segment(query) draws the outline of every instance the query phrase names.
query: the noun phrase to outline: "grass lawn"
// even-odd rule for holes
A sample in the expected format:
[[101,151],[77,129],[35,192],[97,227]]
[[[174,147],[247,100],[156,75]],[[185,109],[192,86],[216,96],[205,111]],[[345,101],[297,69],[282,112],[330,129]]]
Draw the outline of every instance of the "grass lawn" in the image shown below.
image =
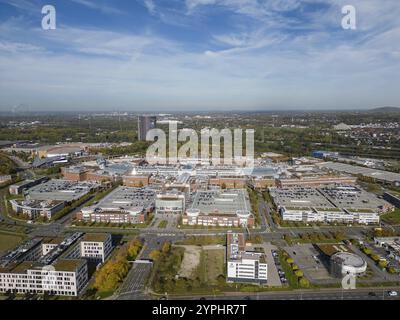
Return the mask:
[[183,240],[178,241],[174,244],[181,245],[198,245],[202,246],[207,245],[214,245],[218,244],[225,245],[226,243],[226,237],[224,236],[191,236]]
[[212,226],[194,225],[186,225],[180,224],[179,227],[180,229],[197,230],[197,229],[202,230],[231,230],[242,231],[246,229],[242,227],[224,226]]
[[395,211],[381,215],[381,219],[386,222],[393,225],[397,225],[400,224],[400,209],[398,208],[396,208]]
[[159,223],[158,228],[163,229],[167,227],[168,222],[167,220],[163,220]]
[[10,235],[2,233],[0,233],[0,254],[2,254],[11,249],[12,249],[22,242],[24,240],[22,236]]
[[206,273],[204,274],[205,282],[213,285],[217,285],[217,277],[224,274],[224,249],[211,249],[209,250],[203,250],[203,254],[201,257],[205,260],[201,263],[205,266]]

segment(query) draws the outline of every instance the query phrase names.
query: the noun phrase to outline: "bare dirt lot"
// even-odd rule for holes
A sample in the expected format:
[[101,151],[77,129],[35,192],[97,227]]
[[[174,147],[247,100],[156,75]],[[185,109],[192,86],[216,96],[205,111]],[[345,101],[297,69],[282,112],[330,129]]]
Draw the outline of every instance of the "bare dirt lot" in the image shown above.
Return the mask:
[[194,279],[199,278],[202,282],[210,284],[216,284],[218,276],[224,274],[225,258],[225,247],[217,245],[203,246],[182,245],[181,247],[185,249],[184,256],[178,276],[181,277]]
[[200,262],[202,247],[198,246],[184,245],[185,246],[180,246],[178,247],[183,247],[185,250],[183,261],[182,260],[180,271],[179,269],[178,276],[181,277],[188,278],[192,278],[194,272],[198,266]]

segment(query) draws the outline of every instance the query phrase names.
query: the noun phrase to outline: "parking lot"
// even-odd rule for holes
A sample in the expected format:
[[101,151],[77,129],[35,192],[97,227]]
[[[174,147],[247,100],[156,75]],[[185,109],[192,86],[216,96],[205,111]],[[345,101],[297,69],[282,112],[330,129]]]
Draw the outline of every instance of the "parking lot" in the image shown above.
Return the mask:
[[264,244],[263,248],[264,248],[265,255],[268,266],[267,285],[273,287],[282,286],[281,277],[284,278],[284,274],[279,275],[277,263],[279,264],[279,261],[276,247],[270,244]]
[[399,271],[400,273],[400,261],[395,260],[384,247],[380,247],[375,245],[371,243],[365,243],[366,246],[370,248],[373,252],[377,254],[381,257],[386,258],[386,259],[388,262],[390,267],[394,267],[398,273]]
[[289,247],[285,247],[284,250],[292,257],[295,262],[304,273],[305,276],[313,282],[323,281],[336,282],[336,279],[330,275],[328,261],[323,258],[316,248],[314,248],[312,244],[302,244]]

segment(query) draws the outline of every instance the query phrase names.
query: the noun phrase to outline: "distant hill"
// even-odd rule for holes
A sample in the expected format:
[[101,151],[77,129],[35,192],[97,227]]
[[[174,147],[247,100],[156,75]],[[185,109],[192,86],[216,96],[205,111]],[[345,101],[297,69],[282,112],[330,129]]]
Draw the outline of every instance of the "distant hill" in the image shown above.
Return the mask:
[[400,107],[378,107],[380,108],[376,108],[368,110],[369,112],[378,113],[400,113]]

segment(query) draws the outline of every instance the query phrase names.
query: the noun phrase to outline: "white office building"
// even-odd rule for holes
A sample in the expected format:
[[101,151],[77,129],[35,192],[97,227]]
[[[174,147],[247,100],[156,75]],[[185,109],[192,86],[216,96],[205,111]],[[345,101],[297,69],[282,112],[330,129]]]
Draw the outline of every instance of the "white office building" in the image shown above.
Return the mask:
[[110,254],[112,250],[112,239],[111,234],[85,234],[83,238],[80,243],[80,257],[96,260],[100,260],[102,262],[104,262]]
[[46,292],[57,295],[68,296],[77,296],[82,292],[88,281],[88,277],[87,262],[82,259],[77,260],[59,260],[53,265],[45,267],[36,266],[31,262],[24,262],[9,270],[0,270],[0,292],[5,293],[10,291],[19,294],[31,293],[42,294]]
[[245,243],[244,234],[232,233],[227,233],[227,282],[239,282],[248,283],[267,284],[267,271],[268,269],[264,254],[260,252],[253,252],[245,251]]

